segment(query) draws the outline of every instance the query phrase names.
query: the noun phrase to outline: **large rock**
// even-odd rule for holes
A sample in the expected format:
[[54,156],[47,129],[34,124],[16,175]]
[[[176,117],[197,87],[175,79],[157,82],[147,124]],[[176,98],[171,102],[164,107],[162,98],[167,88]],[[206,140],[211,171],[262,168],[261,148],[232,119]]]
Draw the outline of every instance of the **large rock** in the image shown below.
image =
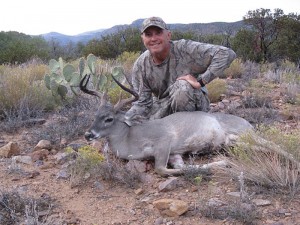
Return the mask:
[[0,157],[4,157],[9,158],[13,156],[18,155],[20,154],[20,150],[19,145],[15,142],[9,142],[9,143],[0,148]]
[[185,213],[188,209],[188,204],[185,202],[181,200],[169,199],[159,199],[161,200],[154,201],[153,204],[160,212],[160,214],[165,216],[172,217],[177,217]]

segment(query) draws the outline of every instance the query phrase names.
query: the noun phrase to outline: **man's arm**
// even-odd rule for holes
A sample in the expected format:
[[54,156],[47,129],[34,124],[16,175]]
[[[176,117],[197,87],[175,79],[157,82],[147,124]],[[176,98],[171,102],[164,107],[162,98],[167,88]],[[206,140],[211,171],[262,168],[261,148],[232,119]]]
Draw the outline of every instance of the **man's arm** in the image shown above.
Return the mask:
[[236,57],[236,56],[235,52],[231,49],[221,46],[215,46],[211,45],[210,48],[211,48],[207,57],[211,57],[210,64],[209,64],[207,69],[204,73],[199,75],[197,79],[199,83],[204,82],[202,83],[206,84],[210,82],[217,77],[222,77],[223,75],[224,70],[229,67],[232,62]]
[[135,102],[133,104],[131,108],[126,112],[125,117],[126,120],[134,120],[135,118],[142,117],[147,118],[149,117],[149,113],[151,109],[153,101],[152,100],[152,93],[150,88],[148,87],[147,82],[143,77],[142,74],[143,68],[141,65],[143,64],[138,61],[134,64],[132,78],[132,84],[134,89],[138,94],[139,92],[139,99]]

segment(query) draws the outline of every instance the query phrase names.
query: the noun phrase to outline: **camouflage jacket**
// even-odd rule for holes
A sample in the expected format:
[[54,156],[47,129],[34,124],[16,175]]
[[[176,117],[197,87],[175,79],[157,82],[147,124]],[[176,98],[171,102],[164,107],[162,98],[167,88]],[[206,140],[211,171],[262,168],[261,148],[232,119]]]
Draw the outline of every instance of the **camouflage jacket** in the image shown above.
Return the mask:
[[140,82],[142,79],[143,85],[139,100],[133,104],[132,108],[129,111],[137,110],[139,115],[148,113],[152,105],[152,94],[159,99],[164,98],[168,95],[168,87],[174,83],[178,77],[188,74],[194,75],[198,79],[201,77],[207,84],[215,78],[223,76],[223,72],[231,63],[235,59],[236,55],[234,51],[228,48],[222,46],[214,45],[186,40],[179,40],[177,41],[171,41],[171,48],[169,57],[161,64],[158,65],[154,64],[150,52],[147,50],[137,59],[133,67],[132,76],[132,83],[134,88],[138,93],[140,86]]

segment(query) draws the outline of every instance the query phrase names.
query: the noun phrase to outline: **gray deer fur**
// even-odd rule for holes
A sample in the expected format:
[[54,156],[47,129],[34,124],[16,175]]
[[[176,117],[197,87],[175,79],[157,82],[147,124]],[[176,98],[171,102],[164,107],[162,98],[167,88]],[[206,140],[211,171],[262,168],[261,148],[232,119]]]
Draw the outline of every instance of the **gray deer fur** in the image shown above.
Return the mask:
[[[129,160],[140,160],[154,158],[155,162],[155,171],[161,175],[176,175],[184,173],[182,168],[167,168],[169,157],[174,155],[195,152],[200,153],[208,150],[208,148],[212,150],[225,146],[232,145],[240,135],[253,129],[252,125],[243,118],[228,114],[220,113],[208,113],[199,111],[191,112],[179,112],[160,119],[152,120],[148,120],[137,125],[129,126],[124,122],[124,113],[120,109],[125,105],[137,99],[138,95],[127,89],[125,89],[136,96],[133,98],[124,100],[113,106],[106,102],[105,96],[97,92],[86,89],[89,78],[85,77],[80,84],[81,91],[100,97],[102,96],[101,102],[94,121],[90,128],[85,134],[85,138],[90,141],[94,139],[107,137],[112,150],[119,158]],[[122,88],[126,88],[117,81],[116,81]]]

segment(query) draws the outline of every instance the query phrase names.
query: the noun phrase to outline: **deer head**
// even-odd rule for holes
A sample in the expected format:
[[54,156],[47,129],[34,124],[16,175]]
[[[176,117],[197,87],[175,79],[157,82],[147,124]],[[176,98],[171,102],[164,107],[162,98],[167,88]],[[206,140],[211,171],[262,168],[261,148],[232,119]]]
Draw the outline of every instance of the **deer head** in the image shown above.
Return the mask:
[[123,90],[132,94],[132,97],[125,99],[120,98],[116,105],[112,106],[108,101],[107,96],[107,92],[101,93],[97,91],[93,90],[89,90],[87,87],[90,77],[90,75],[85,75],[81,81],[79,87],[80,85],[80,90],[87,94],[95,96],[101,99],[99,108],[96,114],[96,117],[92,125],[89,130],[85,134],[85,139],[90,140],[107,136],[109,134],[112,127],[115,123],[115,120],[118,119],[118,111],[126,105],[138,100],[139,96],[136,92],[128,88],[123,85],[112,76],[113,79]]

